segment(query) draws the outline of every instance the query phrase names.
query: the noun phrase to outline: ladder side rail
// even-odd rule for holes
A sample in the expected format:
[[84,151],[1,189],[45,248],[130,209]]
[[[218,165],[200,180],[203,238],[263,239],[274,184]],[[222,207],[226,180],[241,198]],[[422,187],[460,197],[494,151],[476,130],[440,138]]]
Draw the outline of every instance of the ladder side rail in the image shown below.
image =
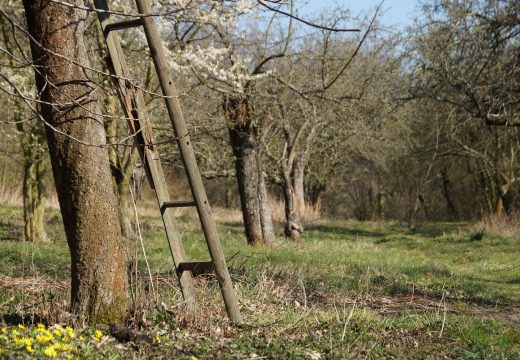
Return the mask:
[[138,10],[143,16],[143,26],[165,101],[167,109],[177,140],[194,199],[197,204],[197,208],[210,253],[215,266],[217,276],[228,314],[232,322],[241,323],[241,317],[238,303],[224,255],[219,239],[200,173],[181,109],[171,75],[171,70],[166,58],[161,40],[153,16],[149,0],[136,0]]
[[[155,190],[159,207],[164,203],[170,201],[170,198],[160,160],[158,151],[151,146],[153,139],[151,132],[151,127],[148,119],[143,95],[140,89],[136,89],[132,91],[125,86],[123,78],[129,78],[129,71],[120,43],[120,37],[114,32],[106,32],[105,29],[109,22],[109,13],[102,11],[97,13],[104,33],[107,46],[114,72],[120,85],[119,89],[122,94],[120,100],[127,117],[132,121],[138,120],[142,132],[142,136],[136,136],[137,145],[143,149],[142,153],[145,158],[142,158],[143,164],[147,164],[151,174],[152,180],[152,186]],[[161,212],[163,222],[167,236],[170,251],[176,270],[180,263],[186,262],[186,258],[180,235],[176,229],[175,222],[172,209],[167,209]],[[178,278],[183,297],[189,310],[196,310],[196,300],[192,276],[190,272],[183,272]],[[132,119],[132,112],[129,112],[125,101],[127,97],[131,97],[136,108],[137,115],[137,119]],[[106,0],[94,0],[96,8],[102,10],[108,10],[108,5]]]

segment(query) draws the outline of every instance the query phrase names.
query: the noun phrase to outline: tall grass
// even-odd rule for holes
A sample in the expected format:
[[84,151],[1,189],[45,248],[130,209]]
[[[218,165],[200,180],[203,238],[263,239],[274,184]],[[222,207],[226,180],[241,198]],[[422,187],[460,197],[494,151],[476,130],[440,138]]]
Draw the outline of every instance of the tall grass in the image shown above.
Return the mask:
[[12,186],[4,185],[0,187],[0,204],[9,205],[14,205],[19,206],[23,205],[22,186],[18,185]]
[[[315,205],[305,204],[304,208],[300,210],[300,220],[305,228],[310,225],[316,221],[321,218],[321,204],[319,203]],[[285,213],[285,209],[284,200],[275,198],[271,197],[269,203],[273,221],[280,224],[286,222]]]
[[473,227],[477,232],[482,233],[489,233],[501,236],[508,237],[520,237],[520,211],[514,211],[509,214],[505,215],[499,216],[492,214],[482,218],[473,225]]

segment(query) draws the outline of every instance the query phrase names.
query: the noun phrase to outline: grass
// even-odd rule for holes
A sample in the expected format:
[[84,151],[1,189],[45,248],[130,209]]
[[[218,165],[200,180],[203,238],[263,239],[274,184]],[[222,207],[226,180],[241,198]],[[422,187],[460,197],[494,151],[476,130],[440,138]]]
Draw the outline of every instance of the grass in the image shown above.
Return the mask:
[[[195,315],[185,314],[179,307],[179,291],[171,275],[173,269],[160,219],[147,209],[141,216],[140,222],[155,289],[159,292],[159,305],[151,299],[152,286],[146,275],[140,275],[131,289],[137,306],[130,325],[154,338],[160,336],[160,344],[106,342],[93,350],[110,357],[163,358],[336,358],[448,358],[487,359],[520,358],[520,267],[518,262],[520,239],[486,232],[480,233],[466,223],[421,223],[413,233],[399,224],[390,222],[372,223],[325,221],[307,229],[303,243],[291,243],[278,234],[279,242],[274,248],[246,246],[240,223],[219,221],[219,232],[241,303],[245,324],[240,327],[228,326],[215,280],[196,280],[201,311]],[[0,314],[7,325],[23,322],[29,325],[38,321],[67,324],[66,307],[69,262],[66,243],[57,211],[48,211],[47,225],[52,244],[28,244],[19,241],[23,235],[20,208],[0,205],[0,281]],[[209,258],[203,238],[195,221],[186,216],[178,219],[189,259],[205,260]],[[128,243],[126,256],[136,262],[141,274],[145,274],[145,263],[138,244]]]

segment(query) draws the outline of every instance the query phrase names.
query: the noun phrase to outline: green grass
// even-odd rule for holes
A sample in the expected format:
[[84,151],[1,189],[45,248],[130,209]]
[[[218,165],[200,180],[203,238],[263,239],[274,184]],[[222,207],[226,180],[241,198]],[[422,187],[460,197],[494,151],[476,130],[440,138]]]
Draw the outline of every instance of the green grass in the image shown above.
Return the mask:
[[[466,223],[421,223],[413,233],[396,223],[369,223],[328,221],[307,229],[303,243],[291,243],[279,234],[279,244],[272,248],[247,246],[240,224],[219,222],[221,239],[241,301],[246,325],[237,329],[227,328],[215,281],[202,281],[199,286],[201,307],[212,315],[188,321],[157,308],[147,315],[151,318],[146,331],[161,334],[163,347],[120,350],[121,356],[139,356],[236,358],[251,357],[255,354],[269,358],[311,358],[319,353],[324,358],[465,358],[470,359],[499,358],[520,358],[520,264],[520,240],[492,234],[478,234]],[[37,275],[67,280],[69,265],[67,246],[57,211],[48,211],[48,230],[53,242],[49,244],[28,244],[19,241],[24,234],[20,208],[0,206],[0,274],[15,278]],[[167,275],[173,270],[161,222],[158,218],[148,215],[140,218],[148,261],[153,272]],[[209,258],[204,240],[193,220],[180,218],[178,227],[184,235],[184,245],[190,259],[204,260]],[[29,301],[16,290],[0,292],[0,315],[12,311],[14,302]],[[178,300],[178,291],[170,287],[161,288],[162,300],[173,307]],[[139,253],[138,267],[144,271],[145,263],[138,245],[128,243],[127,254]]]

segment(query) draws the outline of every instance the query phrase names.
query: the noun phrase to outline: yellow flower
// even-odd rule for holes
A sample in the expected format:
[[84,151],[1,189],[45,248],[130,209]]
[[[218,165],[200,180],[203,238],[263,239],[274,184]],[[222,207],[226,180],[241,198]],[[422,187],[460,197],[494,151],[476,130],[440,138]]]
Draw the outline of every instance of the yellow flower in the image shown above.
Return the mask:
[[41,334],[46,334],[50,335],[50,331],[46,329],[44,328],[46,327],[38,327],[36,330],[36,332],[43,333]]
[[41,323],[38,323],[37,325],[37,329],[45,329],[45,325]]
[[31,347],[33,346],[27,345],[26,347],[26,351],[30,353],[33,353],[34,351],[35,350]]
[[192,360],[199,360],[196,356],[192,356],[191,359]]
[[13,336],[14,337],[18,336],[21,334],[15,329],[13,329],[11,333]]
[[16,336],[13,337],[13,338],[15,345],[15,346],[19,346],[23,344],[22,340]]
[[69,356],[68,354],[66,358],[69,359],[73,359],[73,355],[69,354]]
[[22,324],[18,324],[18,328],[22,330],[25,330],[25,326]]
[[160,343],[161,341],[160,337],[157,335],[155,338],[156,343]]
[[[32,346],[32,339],[26,337],[22,337],[24,338],[19,339],[19,344],[23,344],[25,346],[30,346],[28,347]],[[16,344],[16,339],[15,342]]]
[[62,344],[60,343],[56,343],[54,346],[56,350],[63,350]]
[[43,343],[50,342],[55,339],[53,337],[50,333],[47,334],[42,335],[38,335],[37,334],[36,339],[38,342],[39,343]]
[[60,326],[56,327],[53,331],[53,333],[54,335],[59,337],[60,336],[63,334],[63,328]]
[[71,338],[75,337],[75,333],[73,329],[69,326],[67,326],[66,329],[65,329],[69,337]]
[[99,341],[103,335],[101,331],[100,330],[96,330],[94,333],[94,337],[93,335],[95,341]]
[[2,334],[7,334],[7,332],[8,332],[6,328],[2,328],[1,330]]
[[32,346],[32,339],[26,337],[20,338],[16,336],[14,336],[13,339],[16,346],[21,346],[19,345],[28,346]]
[[50,346],[49,346],[43,350],[44,355],[48,357],[56,357],[57,355],[57,353],[54,347],[52,345]]

